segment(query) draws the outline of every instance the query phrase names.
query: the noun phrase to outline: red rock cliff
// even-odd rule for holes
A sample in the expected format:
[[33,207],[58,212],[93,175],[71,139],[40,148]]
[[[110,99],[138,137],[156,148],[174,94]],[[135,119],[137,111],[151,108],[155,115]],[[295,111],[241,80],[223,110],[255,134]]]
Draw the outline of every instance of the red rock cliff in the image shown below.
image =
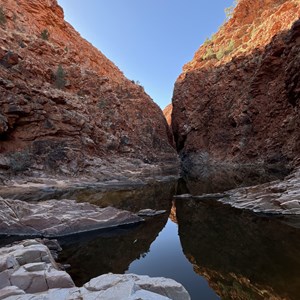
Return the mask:
[[56,0],[29,0],[23,1],[8,0],[0,2],[0,158],[1,170],[11,168],[15,171],[26,169],[30,166],[38,170],[62,171],[68,174],[94,170],[94,173],[99,174],[104,162],[115,157],[133,161],[133,169],[144,164],[157,164],[168,161],[176,161],[176,154],[169,142],[172,138],[161,110],[144,91],[142,87],[125,78],[121,71],[100,52],[77,33],[72,26],[65,22],[62,8],[57,4]]
[[250,163],[285,163],[291,161],[300,156],[300,126],[299,109],[300,85],[299,81],[300,25],[300,2],[295,0],[240,0],[230,20],[220,28],[218,32],[201,47],[196,53],[193,60],[185,66],[176,83],[173,98],[172,126],[178,151],[185,157],[190,156],[198,157],[203,161]]

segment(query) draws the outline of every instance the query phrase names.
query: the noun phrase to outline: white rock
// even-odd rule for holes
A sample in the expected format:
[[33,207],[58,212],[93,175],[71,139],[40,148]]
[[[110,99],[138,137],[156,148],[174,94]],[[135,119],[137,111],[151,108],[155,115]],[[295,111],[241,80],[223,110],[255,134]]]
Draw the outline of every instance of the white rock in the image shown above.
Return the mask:
[[139,278],[136,282],[141,288],[150,291],[170,298],[174,300],[190,300],[190,296],[189,295],[183,286],[174,280],[166,278],[160,277],[155,278],[151,278],[148,276],[139,276]]
[[47,264],[43,262],[39,262],[41,263],[30,263],[23,266],[25,270],[29,272],[42,271],[47,269]]
[[14,286],[7,286],[7,287],[0,289],[0,300],[5,299],[6,299],[11,296],[15,296],[14,297],[18,295],[25,295],[25,292],[19,289],[18,287]]
[[10,280],[12,285],[14,285],[28,293],[33,293],[42,292],[48,290],[48,286],[46,282],[45,276],[45,272],[43,271],[32,272],[28,272],[22,267],[19,268],[19,269],[12,274],[11,275]]
[[11,285],[10,280],[10,275],[11,275],[13,271],[11,270],[5,270],[0,273],[0,289],[4,288]]
[[130,300],[135,300],[139,299],[146,300],[173,300],[169,298],[161,295],[156,294],[158,293],[154,293],[144,290],[138,290],[140,291],[136,291],[132,296],[127,299]]
[[[81,291],[84,296],[88,295],[92,292],[100,292],[101,298],[100,299],[110,300],[111,299],[117,300],[130,299],[134,299],[136,293],[141,290],[144,290],[160,296],[164,296],[166,299],[181,300],[191,300],[189,295],[182,285],[171,279],[161,278],[151,278],[148,276],[140,276],[133,274],[126,274],[122,275],[116,274],[105,274],[93,279],[89,282],[85,284]],[[91,296],[87,299],[96,299]],[[115,298],[111,298],[114,294]],[[153,295],[148,294],[149,297]]]
[[74,282],[73,281],[68,273],[64,271],[60,271],[53,268],[50,268],[50,270],[45,272],[46,277],[46,281],[49,289],[58,288],[70,288],[75,286]]
[[[4,287],[4,290],[0,290],[0,297],[5,294],[5,299],[12,300],[119,300],[186,300],[190,300],[189,295],[182,285],[170,279],[162,278],[153,278],[131,274],[110,274],[102,275],[91,280],[81,288],[76,288],[69,274],[56,268],[56,264],[48,248],[42,244],[38,244],[34,242],[23,242],[12,247],[6,247],[0,250],[0,256],[1,268],[8,268],[0,273],[0,289]],[[47,256],[50,263],[44,263],[42,257]],[[6,264],[9,257],[11,263]],[[16,287],[7,289],[11,285]],[[20,267],[16,260],[22,265]],[[22,293],[23,290],[26,294]]]

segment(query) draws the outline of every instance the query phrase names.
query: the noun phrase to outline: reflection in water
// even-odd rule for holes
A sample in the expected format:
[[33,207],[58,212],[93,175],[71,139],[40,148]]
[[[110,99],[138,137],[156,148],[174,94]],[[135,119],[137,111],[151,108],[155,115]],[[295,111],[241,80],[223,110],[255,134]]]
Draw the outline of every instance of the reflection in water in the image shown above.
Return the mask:
[[152,244],[148,253],[142,259],[133,261],[129,267],[127,273],[133,273],[143,275],[148,275],[154,277],[161,277],[171,278],[182,284],[187,290],[193,299],[197,300],[200,299],[206,299],[213,300],[219,298],[208,284],[204,277],[200,276],[194,272],[192,264],[188,260],[183,254],[178,234],[178,226],[169,219],[166,225],[157,238]]
[[93,193],[90,191],[84,193],[77,194],[78,199],[87,199],[92,203],[102,206],[110,205],[115,207],[129,210],[135,212],[145,208],[149,208],[157,210],[167,210],[166,214],[147,219],[146,221],[138,226],[125,229],[121,228],[100,233],[94,233],[62,238],[59,241],[62,246],[63,250],[59,258],[60,262],[70,264],[71,268],[68,271],[77,285],[81,285],[92,278],[109,272],[118,273],[124,273],[131,262],[145,255],[149,250],[151,244],[166,224],[171,207],[171,200],[176,188],[176,182],[169,182],[167,183],[157,183],[135,189],[126,189],[102,193]]
[[183,250],[187,258],[193,263],[195,272],[206,277],[211,287],[224,299],[299,299],[300,291],[300,231],[284,224],[275,219],[257,217],[253,213],[235,209],[215,202],[203,202],[192,200],[176,200],[177,219],[179,226],[179,234]]
[[157,182],[136,188],[124,188],[119,190],[98,192],[96,193],[92,190],[86,190],[78,192],[73,198],[81,202],[88,202],[97,205],[101,207],[112,206],[116,208],[137,212],[142,209],[149,208],[158,210],[163,209],[169,209],[171,199],[175,193],[177,184],[177,181],[172,181],[170,182]]
[[[284,224],[277,219],[258,217],[253,213],[235,209],[212,200],[204,201],[189,199],[177,199],[171,208],[173,194],[188,193],[197,194],[223,191],[236,186],[250,184],[248,180],[243,181],[239,175],[233,179],[223,173],[200,181],[176,182],[155,183],[146,186],[128,187],[113,191],[89,189],[72,191],[69,196],[80,201],[86,201],[102,206],[110,205],[135,212],[145,208],[160,210],[168,210],[166,214],[147,219],[141,225],[77,235],[60,239],[63,250],[59,258],[60,263],[72,265],[68,270],[78,287],[92,278],[108,272],[119,273],[131,272],[153,276],[161,276],[173,278],[184,285],[194,300],[205,299],[228,299],[276,299],[295,300],[300,298],[300,230]],[[266,180],[263,171],[257,178]],[[256,175],[251,175],[248,179],[252,182]]]
[[239,187],[255,185],[279,179],[282,179],[288,174],[288,170],[283,168],[282,166],[265,168],[254,166],[240,165],[228,167],[229,166],[215,165],[202,165],[201,176],[194,177],[186,176],[179,181],[177,194],[182,194],[189,193],[193,195],[198,195],[206,193],[216,193],[221,192]]
[[59,262],[71,264],[71,268],[67,270],[73,279],[77,286],[81,286],[92,278],[110,272],[121,274],[125,272],[131,262],[144,256],[149,250],[151,244],[165,225],[167,221],[168,215],[154,217],[156,219],[148,220],[144,223],[132,228],[113,230],[97,235],[92,235],[88,238],[85,237],[80,239],[80,237],[69,239],[60,240],[63,250],[59,257]]

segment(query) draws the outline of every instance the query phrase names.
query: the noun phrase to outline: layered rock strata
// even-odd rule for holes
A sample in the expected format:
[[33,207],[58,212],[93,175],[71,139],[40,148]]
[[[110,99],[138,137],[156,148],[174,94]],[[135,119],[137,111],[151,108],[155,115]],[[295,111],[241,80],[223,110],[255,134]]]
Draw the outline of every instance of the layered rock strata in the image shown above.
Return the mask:
[[300,154],[299,81],[300,23],[300,8],[299,1],[267,0],[260,1],[256,0],[240,0],[237,5],[230,20],[220,28],[218,32],[205,42],[203,46],[197,51],[192,61],[184,66],[183,72],[176,82],[173,99],[172,126],[177,149],[181,154],[183,161],[191,159],[204,164],[208,161],[219,163],[230,163],[289,164],[296,165]]
[[35,171],[35,177],[46,172],[71,176],[85,173],[102,179],[106,177],[111,165],[116,166],[115,175],[127,170],[126,176],[148,168],[151,172],[158,173],[167,165],[176,165],[176,154],[170,143],[172,139],[168,126],[160,109],[144,91],[142,87],[127,79],[118,68],[99,51],[80,36],[64,19],[63,11],[56,0],[46,0],[19,1],[7,0],[1,7],[0,34],[0,162],[1,172],[10,171],[17,174],[29,169]]

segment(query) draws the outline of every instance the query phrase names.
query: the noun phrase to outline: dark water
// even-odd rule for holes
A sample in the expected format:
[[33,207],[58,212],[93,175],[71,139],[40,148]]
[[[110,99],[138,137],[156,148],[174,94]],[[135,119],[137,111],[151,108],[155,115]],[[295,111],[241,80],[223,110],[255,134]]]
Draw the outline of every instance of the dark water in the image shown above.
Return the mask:
[[[142,208],[167,209],[167,214],[147,219],[144,223],[137,226],[66,238],[60,241],[64,250],[60,255],[60,262],[71,264],[69,271],[76,284],[81,285],[92,278],[108,272],[119,273],[133,273],[173,278],[184,285],[194,300],[205,299],[300,299],[300,230],[289,226],[279,219],[260,216],[211,201],[205,202],[184,199],[172,200],[174,194],[195,190],[198,194],[203,188],[203,182],[173,183],[156,184],[133,190],[128,190],[93,196],[93,202],[101,206],[109,203],[114,206],[130,210],[135,212]],[[212,189],[205,186],[205,191]]]

